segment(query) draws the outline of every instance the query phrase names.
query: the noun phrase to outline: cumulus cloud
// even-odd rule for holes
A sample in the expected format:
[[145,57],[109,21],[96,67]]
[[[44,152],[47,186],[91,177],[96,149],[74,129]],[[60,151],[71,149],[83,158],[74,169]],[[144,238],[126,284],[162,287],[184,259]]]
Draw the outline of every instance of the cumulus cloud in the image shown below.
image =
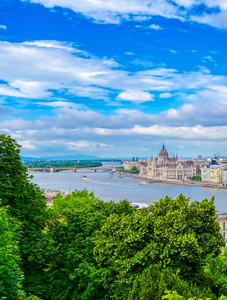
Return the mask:
[[153,98],[154,96],[147,92],[142,91],[128,90],[126,91],[121,93],[117,96],[117,100],[131,101],[135,102],[140,103],[148,101],[152,101],[154,100]]
[[48,8],[52,9],[56,6],[67,8],[81,14],[97,23],[107,23],[118,24],[124,20],[129,21],[134,20],[140,22],[146,21],[155,16],[160,16],[171,19],[175,18],[184,22],[189,21],[193,21],[209,25],[220,28],[227,28],[227,6],[225,0],[219,0],[218,2],[215,0],[177,0],[173,1],[163,0],[157,0],[152,2],[148,0],[131,0],[129,5],[128,0],[101,0],[97,1],[83,0],[20,0],[23,1],[28,1],[32,3],[38,3],[43,5]]
[[0,25],[0,30],[3,29],[1,30],[6,30],[7,28],[7,26],[5,25]]
[[160,30],[164,29],[160,26],[155,24],[152,24],[147,27],[154,30]]
[[26,96],[23,92],[18,89],[17,89],[12,86],[11,87],[5,84],[0,84],[0,95],[10,96],[17,97],[24,97]]
[[[185,141],[189,140],[194,141],[200,139],[210,143],[215,140],[221,142],[225,138],[227,107],[227,76],[212,75],[209,69],[201,67],[196,71],[179,72],[178,70],[161,67],[156,67],[152,64],[148,65],[149,69],[130,72],[118,65],[112,58],[99,58],[89,53],[81,51],[76,45],[54,41],[41,41],[18,43],[0,41],[0,55],[1,61],[0,76],[2,80],[0,84],[0,95],[17,97],[17,101],[21,100],[21,107],[25,101],[25,109],[30,98],[39,99],[33,101],[32,108],[43,106],[52,111],[52,116],[41,116],[35,122],[27,121],[14,115],[10,120],[2,120],[0,124],[1,131],[11,135],[23,143],[25,151],[41,151],[54,148],[58,142],[60,151],[73,151],[88,147],[92,151],[96,151],[98,147],[104,153],[129,150],[135,147],[135,138],[138,147],[146,148],[147,139],[163,137],[176,141],[180,138]],[[158,95],[155,101],[166,101],[165,98],[174,97],[178,102],[174,102],[174,106],[160,113],[152,113],[151,106],[147,104],[148,111],[144,113],[137,109],[133,110],[127,108],[131,103],[124,104],[124,100],[138,104],[154,100],[154,95]],[[88,108],[96,105],[92,101],[107,100],[112,97],[116,98],[115,102],[121,101],[122,108],[111,112],[109,116]],[[74,103],[76,97],[86,97],[90,99],[85,107]],[[0,107],[0,114],[13,113]],[[55,94],[55,90],[58,94],[59,100]],[[120,137],[116,143],[116,136]],[[65,100],[68,96],[70,100]]]
[[69,150],[85,150],[89,148],[95,149],[104,148],[108,148],[108,146],[106,144],[102,143],[98,143],[82,140],[80,140],[76,142],[69,142],[68,145]]
[[43,150],[47,156],[58,150],[67,153],[73,153],[84,150],[91,153],[97,153],[97,148],[99,155],[110,156],[124,155],[128,155],[132,151],[138,151],[149,148],[150,143],[167,140],[173,143],[174,147],[179,142],[181,145],[191,141],[191,146],[195,144],[198,140],[204,144],[215,142],[216,145],[225,141],[227,137],[226,124],[227,106],[216,105],[210,106],[205,103],[200,103],[200,105],[186,103],[177,109],[173,108],[158,114],[144,113],[138,110],[122,109],[118,109],[110,117],[88,109],[84,110],[74,107],[71,108],[63,103],[61,107],[55,107],[55,114],[50,117],[43,117],[33,122],[15,118],[11,120],[1,122],[0,127],[2,128],[1,132],[9,134],[23,144],[23,153],[29,153],[26,155],[36,155],[38,158]]
[[31,150],[35,150],[36,148],[36,146],[35,145],[31,143],[31,141],[22,140],[21,142],[20,140],[20,146],[21,144],[23,148]]
[[172,95],[169,93],[161,93],[159,96],[159,98],[170,98]]
[[0,84],[0,94],[5,95],[27,98],[44,99],[49,99],[54,95],[54,91],[68,95],[98,99],[108,100],[111,93],[114,91],[119,94],[117,100],[125,100],[134,101],[138,103],[152,100],[153,96],[149,92],[158,91],[162,93],[165,97],[172,91],[188,89],[193,91],[197,89],[201,91],[207,88],[208,85],[219,86],[224,86],[227,82],[226,76],[211,75],[208,69],[201,67],[198,72],[178,72],[177,70],[165,68],[156,68],[149,62],[135,62],[146,64],[149,69],[131,73],[121,68],[113,59],[101,58],[96,57],[88,53],[86,55],[77,48],[75,48],[70,44],[53,41],[40,41],[19,43],[1,42],[0,47],[1,66],[0,73],[0,78],[8,84]]

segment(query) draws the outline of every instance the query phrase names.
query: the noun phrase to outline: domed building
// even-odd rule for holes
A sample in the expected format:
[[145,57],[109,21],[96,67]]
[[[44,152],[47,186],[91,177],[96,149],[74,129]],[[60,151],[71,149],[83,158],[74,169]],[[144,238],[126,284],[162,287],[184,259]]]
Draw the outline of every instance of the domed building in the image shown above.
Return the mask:
[[165,148],[164,144],[163,142],[163,147],[159,154],[159,160],[168,160],[169,156],[168,153]]
[[187,179],[196,175],[196,167],[194,163],[190,161],[191,162],[183,161],[179,161],[177,157],[169,158],[169,154],[165,148],[165,146],[163,142],[163,147],[159,153],[159,158],[155,158],[154,154],[152,160],[149,155],[148,160],[141,163],[140,168],[140,176],[142,177],[154,179],[159,179],[163,180],[168,179],[178,179],[183,180]]

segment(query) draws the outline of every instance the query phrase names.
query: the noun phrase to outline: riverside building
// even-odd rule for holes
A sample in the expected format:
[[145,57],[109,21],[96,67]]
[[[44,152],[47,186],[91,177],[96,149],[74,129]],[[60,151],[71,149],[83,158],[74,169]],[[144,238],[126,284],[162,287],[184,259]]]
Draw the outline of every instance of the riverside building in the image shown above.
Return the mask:
[[138,174],[142,177],[154,179],[163,179],[161,180],[170,179],[174,180],[176,179],[185,180],[191,177],[196,176],[196,167],[193,161],[182,161],[178,160],[177,156],[169,159],[169,155],[165,148],[164,143],[162,148],[159,154],[159,156],[157,159],[153,154],[153,158],[149,157],[147,161],[141,162],[140,169],[140,174]]
[[205,166],[201,168],[201,177],[203,182],[207,182],[219,184],[227,184],[227,169],[226,164],[221,164],[219,165],[215,165]]

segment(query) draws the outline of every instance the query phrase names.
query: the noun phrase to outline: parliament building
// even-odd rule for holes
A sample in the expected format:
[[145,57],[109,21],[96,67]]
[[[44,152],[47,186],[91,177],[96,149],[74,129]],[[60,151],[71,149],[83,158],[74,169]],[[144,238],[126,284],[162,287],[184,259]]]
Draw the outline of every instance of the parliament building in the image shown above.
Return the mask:
[[160,180],[170,179],[174,180],[175,179],[185,180],[189,178],[190,177],[196,176],[196,168],[195,164],[191,161],[182,161],[178,160],[177,156],[169,159],[169,155],[165,148],[164,144],[163,143],[163,147],[159,154],[159,156],[157,159],[153,154],[153,158],[149,157],[147,161],[145,161],[141,162],[140,169],[140,174],[138,174],[142,177],[154,179],[162,179]]

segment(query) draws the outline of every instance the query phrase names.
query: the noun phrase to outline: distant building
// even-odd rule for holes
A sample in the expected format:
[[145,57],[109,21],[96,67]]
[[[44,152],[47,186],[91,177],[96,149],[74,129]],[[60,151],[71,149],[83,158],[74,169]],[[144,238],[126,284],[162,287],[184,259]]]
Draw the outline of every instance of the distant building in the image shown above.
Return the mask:
[[125,161],[123,164],[124,170],[132,170],[133,167],[137,167],[138,170],[139,168],[139,163],[134,161],[133,162],[129,161]]
[[202,155],[198,155],[198,160],[202,160]]
[[201,175],[202,181],[207,182],[220,184],[221,183],[227,184],[227,176],[226,165],[224,164],[219,165],[213,164],[208,165],[210,166],[205,166],[201,168]]
[[221,230],[220,231],[223,236],[225,240],[226,243],[227,241],[227,213],[217,213],[216,216],[218,221],[221,228]]
[[222,181],[222,166],[218,165],[212,165],[211,164],[210,169],[209,175],[210,179],[209,181],[215,183],[221,183]]
[[207,182],[221,184],[221,183],[226,185],[227,183],[227,168],[226,164],[222,164],[218,165],[216,164],[212,164],[211,165],[212,161],[209,166],[203,166],[201,169],[201,175],[202,181]]
[[133,157],[132,160],[132,162],[137,162],[138,161],[138,157]]
[[202,181],[209,182],[210,180],[210,171],[209,166],[205,166],[201,168],[201,177]]
[[222,171],[222,183],[226,185],[227,183],[227,169],[226,169]]
[[169,158],[169,155],[165,148],[164,144],[163,143],[163,147],[159,154],[159,158],[155,158],[154,154],[152,160],[149,155],[149,157],[147,161],[141,163],[140,168],[140,176],[143,177],[157,179],[187,179],[190,177],[196,176],[196,167],[194,163],[195,162],[190,161],[186,162],[187,161],[179,161],[177,157]]

